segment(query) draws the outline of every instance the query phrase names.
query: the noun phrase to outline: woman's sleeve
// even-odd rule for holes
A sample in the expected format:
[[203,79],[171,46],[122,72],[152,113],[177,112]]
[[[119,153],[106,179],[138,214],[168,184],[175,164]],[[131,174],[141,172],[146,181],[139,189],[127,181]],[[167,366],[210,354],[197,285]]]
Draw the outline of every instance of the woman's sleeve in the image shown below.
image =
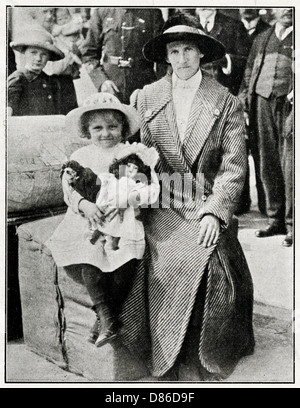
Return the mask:
[[231,101],[229,101],[227,113],[227,119],[223,129],[222,142],[221,148],[223,152],[221,164],[218,173],[215,178],[212,194],[208,198],[205,204],[200,211],[200,218],[208,214],[212,214],[219,218],[223,223],[223,228],[228,226],[238,204],[241,192],[244,184],[247,166],[247,157],[245,139],[245,131],[242,106],[236,97],[230,95]]

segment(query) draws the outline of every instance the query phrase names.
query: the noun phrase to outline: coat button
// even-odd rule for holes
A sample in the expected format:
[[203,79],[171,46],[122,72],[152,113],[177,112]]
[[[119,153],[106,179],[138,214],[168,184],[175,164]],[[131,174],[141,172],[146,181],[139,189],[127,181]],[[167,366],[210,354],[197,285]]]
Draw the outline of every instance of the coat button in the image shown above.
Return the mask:
[[206,201],[207,199],[207,198],[204,194],[202,197],[202,201]]
[[153,110],[150,109],[146,110],[145,115],[146,118],[148,118],[152,115],[152,111]]
[[48,87],[47,86],[44,82],[43,87],[44,88]]
[[214,111],[214,115],[216,116],[220,116],[220,110],[219,109],[215,109]]
[[53,98],[52,97],[51,95],[48,95],[48,98],[49,100]]

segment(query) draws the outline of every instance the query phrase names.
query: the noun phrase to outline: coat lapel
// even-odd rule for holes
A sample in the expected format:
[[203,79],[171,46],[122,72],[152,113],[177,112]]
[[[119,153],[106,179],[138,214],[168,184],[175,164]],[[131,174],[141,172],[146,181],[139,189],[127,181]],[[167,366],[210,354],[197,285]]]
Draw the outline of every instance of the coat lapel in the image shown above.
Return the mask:
[[225,101],[223,89],[217,86],[213,80],[209,78],[208,74],[203,73],[203,77],[200,86],[193,102],[186,131],[182,150],[189,167],[191,168],[201,151],[207,139],[216,120],[221,114]]
[[214,25],[209,35],[215,38],[220,38],[221,33],[223,29],[224,23],[221,21],[220,20],[222,19],[219,13],[217,12],[215,19]]
[[[164,156],[168,158],[168,162],[171,163],[174,171],[180,173],[185,173],[191,171],[184,157],[183,152],[182,144],[180,139],[176,122],[176,117],[175,110],[172,98],[172,84],[171,75],[167,75],[159,84],[159,88],[154,90],[150,99],[152,102],[151,109],[149,105],[145,115],[145,119],[150,128],[153,126],[152,136],[159,149]],[[159,127],[158,131],[155,131],[157,127],[158,125]]]

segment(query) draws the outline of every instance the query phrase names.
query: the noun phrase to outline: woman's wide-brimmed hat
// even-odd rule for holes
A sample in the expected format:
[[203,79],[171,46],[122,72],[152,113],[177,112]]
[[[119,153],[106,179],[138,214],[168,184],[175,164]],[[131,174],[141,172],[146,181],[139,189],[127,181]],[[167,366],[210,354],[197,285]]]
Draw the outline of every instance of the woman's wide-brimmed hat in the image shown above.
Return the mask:
[[64,53],[55,46],[54,43],[53,38],[51,34],[44,30],[40,30],[36,29],[37,30],[30,30],[18,35],[18,38],[14,41],[9,44],[15,50],[19,52],[23,53],[27,47],[36,47],[44,49],[48,51],[50,56],[48,60],[53,61],[59,60],[64,58]]
[[192,41],[198,44],[199,49],[205,56],[201,59],[201,63],[206,63],[221,59],[225,56],[225,48],[223,44],[196,27],[192,27],[187,25],[175,25],[168,28],[161,34],[152,39],[145,44],[143,48],[143,53],[146,59],[153,62],[160,62],[165,61],[166,55],[166,45],[169,43],[179,41]]
[[[71,123],[75,124],[79,133],[82,133],[82,129],[81,120],[83,114],[87,112],[93,111],[104,110],[115,110],[120,112],[124,114],[128,123],[128,133],[125,137],[129,137],[135,134],[140,128],[140,117],[136,109],[128,105],[121,103],[119,99],[112,94],[104,92],[100,92],[91,95],[85,100],[82,106],[73,110],[67,114],[67,120]],[[80,136],[85,137],[83,134]]]

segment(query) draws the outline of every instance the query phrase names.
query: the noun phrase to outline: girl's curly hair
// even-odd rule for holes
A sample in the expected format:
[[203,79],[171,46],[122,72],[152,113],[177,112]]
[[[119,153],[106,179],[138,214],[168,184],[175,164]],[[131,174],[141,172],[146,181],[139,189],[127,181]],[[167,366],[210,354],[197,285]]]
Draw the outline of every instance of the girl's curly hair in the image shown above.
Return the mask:
[[[124,172],[124,166],[125,166],[129,163],[135,164],[138,168],[138,173],[146,176],[149,185],[150,183],[151,185],[151,168],[143,163],[143,161],[135,154],[131,154],[119,160],[116,160],[111,164],[109,168],[109,172],[113,174],[118,179],[119,179],[125,175]],[[143,179],[139,180],[143,182]]]

